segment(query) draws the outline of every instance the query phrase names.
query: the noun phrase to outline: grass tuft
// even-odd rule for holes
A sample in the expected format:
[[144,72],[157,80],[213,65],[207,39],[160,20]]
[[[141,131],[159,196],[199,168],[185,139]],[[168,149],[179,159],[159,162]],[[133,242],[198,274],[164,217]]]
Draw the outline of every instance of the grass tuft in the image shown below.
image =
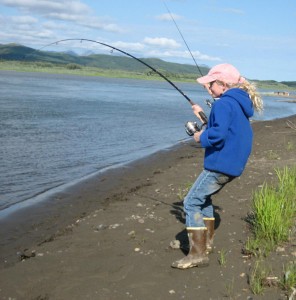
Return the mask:
[[[269,285],[274,283],[278,284],[278,281],[274,281],[274,277],[267,277],[268,273],[262,266],[263,259],[280,244],[290,239],[295,220],[296,212],[296,166],[290,168],[278,169],[275,170],[279,183],[275,186],[271,186],[265,183],[262,188],[254,193],[251,206],[252,211],[248,219],[252,227],[253,235],[246,241],[244,253],[258,258],[249,279],[250,287],[253,293],[258,295],[263,293],[265,284]],[[296,265],[294,262],[285,267],[284,274],[284,278],[279,283],[283,289],[296,294]]]
[[262,188],[254,193],[252,203],[252,215],[251,222],[254,235],[252,238],[249,238],[246,244],[246,249],[252,253],[256,251],[265,254],[274,249],[275,246],[282,242],[289,240],[291,229],[293,225],[296,212],[296,167],[292,168],[285,167],[283,170],[275,169],[278,179],[278,185],[274,187],[267,184],[264,184]]
[[293,291],[296,287],[296,262],[290,262],[285,266],[283,271],[284,275],[283,278],[280,283],[282,288],[285,290],[289,291],[287,292]]

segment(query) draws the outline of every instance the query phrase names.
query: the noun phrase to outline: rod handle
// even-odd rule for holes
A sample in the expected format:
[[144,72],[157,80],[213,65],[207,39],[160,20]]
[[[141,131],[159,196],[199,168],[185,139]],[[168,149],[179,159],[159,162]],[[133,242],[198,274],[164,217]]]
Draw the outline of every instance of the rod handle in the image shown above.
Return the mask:
[[199,112],[199,115],[202,120],[204,124],[208,124],[206,123],[208,122],[207,117],[203,111]]
[[[200,118],[204,124],[207,124],[208,120],[207,121],[207,117],[203,111],[200,111],[199,114]],[[188,99],[189,102],[192,106],[196,104],[190,99]]]

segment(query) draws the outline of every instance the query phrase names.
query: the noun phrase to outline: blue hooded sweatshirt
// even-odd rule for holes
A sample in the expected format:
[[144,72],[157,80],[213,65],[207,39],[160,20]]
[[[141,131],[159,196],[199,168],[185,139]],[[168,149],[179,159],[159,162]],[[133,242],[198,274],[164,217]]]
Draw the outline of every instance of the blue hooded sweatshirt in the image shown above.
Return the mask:
[[231,176],[240,176],[244,169],[252,149],[253,134],[249,119],[254,113],[253,105],[249,96],[244,90],[238,88],[234,88],[228,90],[213,104],[206,129],[200,136],[200,141],[201,145],[205,150],[204,168],[207,170],[219,172]]

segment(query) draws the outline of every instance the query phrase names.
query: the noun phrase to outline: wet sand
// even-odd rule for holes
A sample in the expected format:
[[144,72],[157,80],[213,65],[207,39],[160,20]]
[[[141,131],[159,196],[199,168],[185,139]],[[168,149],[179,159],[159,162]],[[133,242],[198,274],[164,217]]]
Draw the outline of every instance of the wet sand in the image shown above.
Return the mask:
[[[250,290],[248,282],[253,261],[245,258],[241,252],[243,245],[250,233],[245,219],[249,211],[253,191],[259,188],[265,181],[272,182],[276,181],[275,167],[296,166],[296,130],[288,125],[296,123],[296,115],[287,118],[254,123],[254,144],[253,151],[243,175],[232,182],[214,197],[216,224],[215,251],[210,256],[210,266],[206,268],[195,268],[183,271],[170,268],[170,263],[184,255],[182,249],[174,250],[169,246],[172,240],[179,239],[182,243],[186,243],[182,202],[187,186],[193,182],[203,168],[203,150],[193,141],[182,143],[175,147],[85,181],[61,193],[57,194],[49,200],[22,210],[0,221],[0,252],[1,258],[0,281],[0,299],[7,299],[221,299],[231,294],[234,299],[246,299],[250,296],[256,299]],[[284,253],[276,253],[270,258],[276,271],[280,272],[284,262],[293,259],[294,245],[286,244]],[[285,299],[282,291],[277,288],[271,288],[259,299]],[[218,261],[220,251],[226,251],[227,261],[226,266],[221,266]]]

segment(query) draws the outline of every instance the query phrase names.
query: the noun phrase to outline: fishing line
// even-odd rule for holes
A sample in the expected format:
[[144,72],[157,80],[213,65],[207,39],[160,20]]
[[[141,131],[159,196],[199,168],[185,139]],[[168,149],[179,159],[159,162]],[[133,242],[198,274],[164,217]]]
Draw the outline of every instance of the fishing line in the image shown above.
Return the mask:
[[[43,49],[52,45],[56,45],[63,42],[72,41],[79,41],[82,43],[83,41],[95,43],[105,46],[122,53],[134,59],[143,64],[152,70],[165,80],[177,90],[193,107],[194,103],[181,89],[180,89],[170,80],[160,72],[156,69],[147,63],[140,59],[127,52],[113,46],[106,43],[101,42],[89,39],[81,38],[70,38],[68,39],[62,39],[48,44],[32,52],[43,50],[41,49]],[[202,112],[198,113],[200,114],[201,120],[205,123],[207,123],[207,119],[206,115]],[[29,54],[32,55],[32,53]]]
[[185,39],[176,22],[173,16],[165,2],[164,0],[163,3],[167,10],[178,31],[184,42],[194,62],[201,76],[204,76],[201,71],[201,70],[198,65],[188,45]]
[[[167,10],[178,31],[190,54],[201,76],[204,76],[193,55],[182,33],[177,24],[177,23],[174,18],[172,14],[164,0],[163,1],[163,3]],[[205,100],[205,102],[211,109],[212,105],[212,104],[215,100],[216,99],[212,97],[212,101],[208,99]]]

